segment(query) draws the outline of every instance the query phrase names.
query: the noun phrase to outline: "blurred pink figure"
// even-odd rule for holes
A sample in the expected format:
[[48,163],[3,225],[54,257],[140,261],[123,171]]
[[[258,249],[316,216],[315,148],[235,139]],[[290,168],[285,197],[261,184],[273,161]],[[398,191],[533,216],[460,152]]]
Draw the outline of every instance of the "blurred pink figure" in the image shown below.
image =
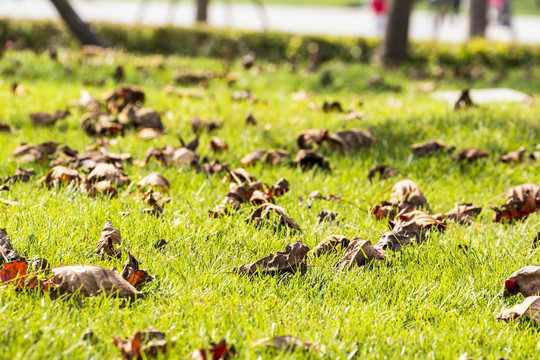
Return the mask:
[[388,13],[387,5],[387,1],[385,0],[372,0],[372,8],[376,16],[376,30],[378,35],[383,35],[385,31],[387,19],[387,11]]

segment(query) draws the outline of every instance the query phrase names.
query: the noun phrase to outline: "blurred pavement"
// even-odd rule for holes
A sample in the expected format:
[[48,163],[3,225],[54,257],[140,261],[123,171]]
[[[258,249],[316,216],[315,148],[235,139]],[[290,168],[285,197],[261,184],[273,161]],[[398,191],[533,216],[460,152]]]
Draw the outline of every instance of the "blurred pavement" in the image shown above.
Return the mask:
[[[375,17],[368,7],[321,7],[278,5],[265,5],[266,18],[268,22],[268,29],[301,34],[353,35],[360,36],[377,36],[375,29]],[[95,21],[114,22],[126,24],[132,24],[137,22],[140,9],[140,2],[111,0],[106,1],[86,0],[72,0],[71,2],[83,19],[90,22]],[[263,30],[264,21],[258,8],[252,3],[235,3],[229,5],[223,2],[215,1],[209,7],[209,21],[212,26],[240,29]],[[416,40],[436,39],[447,42],[462,42],[467,39],[468,29],[468,19],[466,15],[459,15],[445,21],[436,38],[433,34],[434,14],[423,11],[417,11],[413,14],[411,26],[411,37]],[[193,1],[178,3],[172,12],[167,1],[150,1],[144,10],[143,24],[154,25],[163,25],[172,23],[178,26],[190,26],[194,24],[195,11]],[[0,0],[0,18],[31,19],[58,19],[57,12],[48,0]],[[514,16],[513,21],[516,42],[530,44],[540,44],[540,17],[532,16]],[[510,31],[500,26],[489,26],[487,36],[489,40],[512,41]]]

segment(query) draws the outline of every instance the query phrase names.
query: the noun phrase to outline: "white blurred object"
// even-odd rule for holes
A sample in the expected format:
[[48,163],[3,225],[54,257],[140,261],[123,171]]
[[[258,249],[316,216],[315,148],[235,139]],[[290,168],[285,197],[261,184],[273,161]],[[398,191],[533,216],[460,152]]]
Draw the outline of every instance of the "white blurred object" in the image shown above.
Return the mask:
[[[532,101],[532,97],[525,93],[507,88],[489,88],[485,89],[470,89],[470,96],[474,104],[493,103],[517,102],[520,103],[529,103]],[[431,94],[431,98],[435,100],[445,100],[453,106],[459,98],[462,92],[461,90],[458,91],[439,91]]]

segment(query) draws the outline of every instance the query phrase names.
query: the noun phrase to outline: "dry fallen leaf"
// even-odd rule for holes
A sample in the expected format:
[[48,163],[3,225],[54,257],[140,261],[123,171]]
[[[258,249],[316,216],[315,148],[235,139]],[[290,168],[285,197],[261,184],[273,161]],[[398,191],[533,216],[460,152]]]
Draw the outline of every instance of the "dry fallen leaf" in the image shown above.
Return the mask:
[[335,220],[337,216],[338,215],[334,212],[330,210],[326,209],[322,210],[321,210],[317,216],[316,220],[318,225],[319,225],[324,222],[330,222]]
[[441,141],[436,140],[433,140],[421,143],[414,144],[410,146],[411,151],[416,155],[421,156],[425,156],[430,155],[436,152],[441,151],[450,152],[454,150],[454,148],[446,144]]
[[309,351],[321,356],[324,356],[326,352],[326,349],[324,345],[318,345],[303,341],[301,339],[288,335],[282,336],[275,336],[271,338],[266,338],[258,340],[254,345],[254,348],[258,349],[267,348],[272,348],[276,349],[280,351],[293,351],[300,350]]
[[268,275],[274,275],[293,274],[299,271],[302,275],[307,270],[306,257],[310,249],[300,241],[287,245],[285,251],[267,256],[255,262],[235,267],[231,272],[247,275],[261,274]]
[[[162,148],[157,148],[153,147],[147,150],[143,164],[146,165],[152,157],[156,157],[161,164],[166,166],[189,167],[195,167],[199,164],[200,156],[194,152],[194,150],[187,147],[175,147],[168,145]],[[191,143],[187,145],[195,147],[195,144],[191,145]]]
[[23,143],[13,151],[13,156],[17,157],[22,162],[48,162],[50,156],[54,154],[57,150],[58,144],[53,142],[47,142],[32,146]]
[[155,172],[152,172],[147,176],[139,181],[137,184],[138,189],[142,189],[148,186],[156,186],[160,187],[164,192],[170,185],[169,181],[163,176]]
[[309,251],[308,255],[318,257],[322,255],[333,251],[337,251],[338,246],[343,249],[349,246],[350,240],[344,236],[340,235],[332,235],[329,236],[319,243],[316,247]]
[[58,109],[53,115],[43,112],[31,113],[30,116],[34,125],[39,126],[51,126],[55,124],[59,120],[63,119],[67,117],[72,114],[67,110],[62,111]]
[[523,161],[526,150],[527,149],[523,146],[516,150],[508,153],[509,154],[503,155],[500,159],[500,161],[504,163],[518,163]]
[[297,138],[297,144],[300,149],[311,149],[315,145],[319,145],[327,138],[328,134],[328,129],[312,129],[310,130],[305,130],[300,133]]
[[256,208],[247,218],[245,222],[252,223],[256,226],[260,226],[266,219],[267,221],[270,216],[270,212],[276,213],[279,217],[279,224],[280,224],[295,230],[300,230],[299,225],[292,218],[288,217],[285,213],[285,209],[279,206],[269,203],[265,203]]
[[386,252],[381,249],[377,249],[372,246],[370,242],[357,237],[352,240],[349,244],[341,260],[337,263],[335,267],[342,270],[346,269],[350,269],[356,266],[361,266],[365,265],[372,260],[382,260],[386,259]]
[[284,150],[276,149],[264,150],[258,149],[250,153],[241,159],[241,165],[246,166],[252,165],[259,161],[274,165],[277,164],[287,162],[289,159],[290,154]]
[[456,102],[454,106],[454,109],[459,109],[474,106],[474,104],[470,96],[470,89],[464,89]]
[[77,184],[81,181],[81,177],[77,170],[70,169],[64,166],[55,166],[48,172],[46,176],[38,180],[36,184],[42,184],[51,188],[60,185],[66,186],[72,184]]
[[502,320],[514,319],[518,319],[524,316],[540,324],[540,296],[528,296],[522,303],[518,304],[513,307],[509,309],[503,309],[500,313],[496,315],[496,318]]
[[195,350],[191,356],[191,360],[229,360],[237,355],[234,345],[228,346],[225,340],[222,340],[218,343],[210,343],[209,349],[205,349],[203,348]]
[[137,106],[129,104],[122,111],[119,116],[120,123],[132,126],[141,129],[149,128],[150,129],[154,129],[159,131],[163,131],[164,127],[159,113],[150,108],[140,108]]
[[246,126],[251,125],[251,126],[255,126],[257,125],[257,121],[253,115],[254,114],[249,113],[245,120],[245,122]]
[[163,131],[152,128],[141,128],[137,133],[137,137],[142,140],[151,140],[159,137],[163,135]]
[[119,248],[115,250],[114,245],[121,245],[121,235],[119,230],[115,228],[111,222],[107,221],[104,226],[97,244],[95,251],[98,256],[102,258],[106,256],[120,258],[122,250]]
[[5,229],[0,228],[0,253],[1,257],[0,259],[0,263],[7,262],[11,262],[19,260],[24,259],[13,247]]
[[114,136],[123,135],[124,131],[124,125],[120,123],[114,115],[100,112],[101,111],[92,111],[94,112],[89,112],[83,115],[80,121],[80,125],[87,135],[92,136]]
[[471,203],[465,203],[461,204],[455,204],[455,207],[445,214],[443,215],[443,219],[451,220],[459,224],[466,225],[473,223],[475,219],[480,213],[483,209],[481,207],[477,207]]
[[141,106],[145,99],[145,93],[143,89],[135,86],[123,86],[123,87],[113,90],[107,92],[103,94],[101,98],[106,104],[107,109],[111,112],[121,112],[126,106],[130,104],[132,105]]
[[90,173],[87,177],[87,181],[92,183],[107,180],[118,185],[118,186],[122,186],[130,183],[129,177],[120,169],[111,164],[105,163],[98,163],[95,167]]
[[7,124],[4,123],[0,123],[0,133],[10,133],[12,131],[11,127]]
[[420,190],[416,183],[408,179],[397,182],[397,183],[393,186],[390,199],[390,203],[397,205],[401,210],[410,206],[414,208],[425,208],[429,210],[429,206],[426,199]]
[[25,170],[25,169],[18,167],[17,168],[14,174],[14,175],[9,176],[5,176],[1,178],[0,179],[0,183],[8,184],[15,183],[19,181],[23,182],[27,182],[29,181],[31,177],[35,176],[35,171],[32,169]]
[[220,152],[228,149],[228,147],[227,143],[223,140],[215,136],[213,136],[212,138],[211,136],[210,142],[208,146],[213,152]]
[[244,169],[242,168],[236,168],[238,169],[229,170],[227,175],[222,179],[222,183],[224,184],[230,181],[232,182],[233,181],[239,184],[244,183],[248,184],[253,182],[256,181],[255,177],[253,176]]
[[110,181],[106,180],[101,181],[95,184],[92,184],[83,178],[83,179],[80,185],[80,188],[83,193],[91,197],[97,198],[101,196],[112,198],[114,198],[118,196],[117,190],[114,187]]
[[139,360],[157,357],[159,353],[166,354],[169,350],[175,346],[175,339],[172,339],[171,342],[167,342],[165,335],[161,332],[154,328],[150,327],[151,328],[140,331],[137,329],[131,338],[123,339],[118,335],[114,335],[112,338],[113,343],[118,347],[122,355],[122,360],[130,360],[135,359]]
[[454,158],[458,163],[467,162],[473,162],[482,158],[484,158],[489,157],[489,153],[483,150],[482,150],[475,148],[466,148],[458,153]]
[[148,274],[147,270],[139,269],[139,263],[132,254],[128,252],[128,259],[124,262],[123,267],[121,272],[121,276],[132,285],[135,286],[142,283],[155,280],[155,276]]
[[212,119],[205,121],[201,120],[199,117],[195,117],[190,120],[190,121],[193,131],[196,134],[203,131],[208,132],[208,133],[221,127],[222,127],[223,123],[221,120],[213,119]]
[[328,143],[331,150],[340,152],[348,155],[352,152],[363,148],[367,148],[371,146],[376,140],[373,136],[370,130],[365,131],[357,129],[352,129],[348,130],[343,130],[332,133],[326,136],[324,140]]
[[368,179],[371,184],[373,178],[378,174],[379,174],[379,180],[386,179],[397,175],[398,174],[398,170],[390,166],[386,165],[379,165],[369,171],[368,175]]
[[540,265],[531,265],[522,268],[513,273],[505,280],[503,294],[505,297],[521,293],[526,296],[540,295]]
[[317,166],[324,170],[330,170],[330,165],[328,159],[321,154],[315,151],[302,149],[299,150],[294,159],[293,162],[299,166],[303,169],[311,168]]
[[540,186],[533,184],[524,184],[518,186],[509,188],[505,194],[506,200],[499,210],[499,207],[491,206],[491,207],[496,213],[494,219],[497,222],[507,222],[511,223],[515,220],[521,220],[526,218],[530,214],[539,210],[540,208]]

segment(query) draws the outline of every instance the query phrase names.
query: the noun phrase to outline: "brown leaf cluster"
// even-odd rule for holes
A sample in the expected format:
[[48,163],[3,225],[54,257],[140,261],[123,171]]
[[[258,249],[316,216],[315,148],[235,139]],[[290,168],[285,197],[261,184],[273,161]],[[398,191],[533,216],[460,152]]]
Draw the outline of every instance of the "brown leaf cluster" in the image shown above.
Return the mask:
[[134,359],[141,360],[155,357],[159,354],[166,354],[169,350],[175,346],[176,339],[172,339],[171,341],[167,341],[166,336],[161,332],[154,328],[150,327],[151,328],[140,331],[138,329],[130,338],[122,339],[119,335],[114,335],[112,338],[113,344],[117,346],[121,353],[123,360],[130,360]]
[[300,241],[287,245],[285,251],[270,255],[252,263],[239,266],[234,268],[231,272],[247,275],[263,274],[264,275],[278,275],[293,274],[297,272],[303,274],[307,270],[306,257],[310,249]]
[[524,219],[529,215],[539,210],[540,208],[540,186],[533,184],[525,184],[509,188],[505,194],[506,201],[501,207],[491,206],[491,207],[495,212],[494,221],[499,222],[506,222],[510,223]]

